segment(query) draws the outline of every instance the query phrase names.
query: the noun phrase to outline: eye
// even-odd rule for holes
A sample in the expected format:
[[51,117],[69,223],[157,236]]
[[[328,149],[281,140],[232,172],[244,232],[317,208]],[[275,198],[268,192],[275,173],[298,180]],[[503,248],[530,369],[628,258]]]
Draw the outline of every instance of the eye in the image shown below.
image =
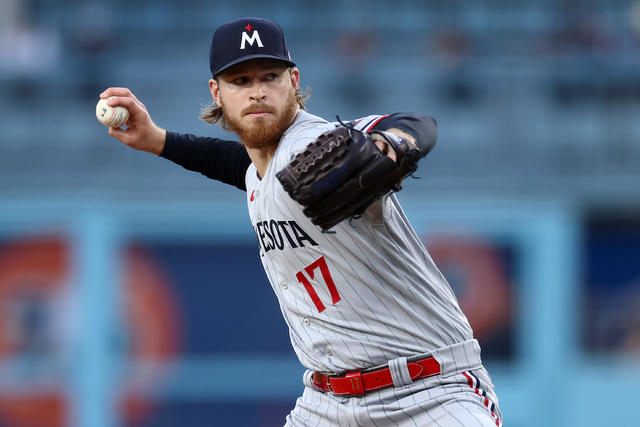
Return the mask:
[[271,81],[276,79],[278,75],[275,73],[269,73],[265,76],[265,80],[267,81]]
[[240,76],[242,77],[238,77],[233,80],[232,83],[236,85],[243,85],[247,83],[248,83],[248,77],[244,76]]

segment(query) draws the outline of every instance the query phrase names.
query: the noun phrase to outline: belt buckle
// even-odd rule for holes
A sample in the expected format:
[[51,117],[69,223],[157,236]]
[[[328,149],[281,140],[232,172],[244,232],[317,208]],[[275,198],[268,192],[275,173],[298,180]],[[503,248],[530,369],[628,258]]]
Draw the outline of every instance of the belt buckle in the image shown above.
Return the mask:
[[[333,374],[317,372],[313,372],[312,377],[312,381],[316,386],[321,388],[326,386],[327,387],[329,391],[331,391],[331,387],[330,382],[329,380],[332,375]],[[320,381],[320,377],[324,379],[324,381]]]

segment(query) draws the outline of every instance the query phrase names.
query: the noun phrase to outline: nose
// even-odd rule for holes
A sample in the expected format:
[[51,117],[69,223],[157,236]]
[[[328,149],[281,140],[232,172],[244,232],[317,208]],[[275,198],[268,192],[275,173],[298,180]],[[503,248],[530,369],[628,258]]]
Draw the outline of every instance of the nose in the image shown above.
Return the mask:
[[264,89],[263,84],[260,82],[256,82],[254,85],[252,93],[250,96],[251,100],[259,102],[259,101],[263,101],[266,95]]

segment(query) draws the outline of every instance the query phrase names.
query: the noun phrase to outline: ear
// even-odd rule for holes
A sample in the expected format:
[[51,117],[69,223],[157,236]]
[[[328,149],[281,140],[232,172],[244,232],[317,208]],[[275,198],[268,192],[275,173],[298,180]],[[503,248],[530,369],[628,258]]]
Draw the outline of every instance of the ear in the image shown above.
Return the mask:
[[220,95],[218,82],[214,79],[210,79],[209,82],[209,88],[213,99],[217,105],[221,105],[220,100]]
[[290,73],[291,81],[293,89],[297,91],[299,89],[300,75],[299,71],[297,67],[292,67],[294,68],[290,69]]

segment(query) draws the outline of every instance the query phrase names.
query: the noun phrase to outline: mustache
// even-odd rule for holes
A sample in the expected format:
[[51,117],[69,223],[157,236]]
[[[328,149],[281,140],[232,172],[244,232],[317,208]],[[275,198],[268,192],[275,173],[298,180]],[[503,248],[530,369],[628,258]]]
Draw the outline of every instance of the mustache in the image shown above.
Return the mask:
[[246,115],[255,112],[260,111],[262,112],[275,113],[275,110],[271,107],[265,104],[259,103],[246,108],[241,111],[241,115]]

